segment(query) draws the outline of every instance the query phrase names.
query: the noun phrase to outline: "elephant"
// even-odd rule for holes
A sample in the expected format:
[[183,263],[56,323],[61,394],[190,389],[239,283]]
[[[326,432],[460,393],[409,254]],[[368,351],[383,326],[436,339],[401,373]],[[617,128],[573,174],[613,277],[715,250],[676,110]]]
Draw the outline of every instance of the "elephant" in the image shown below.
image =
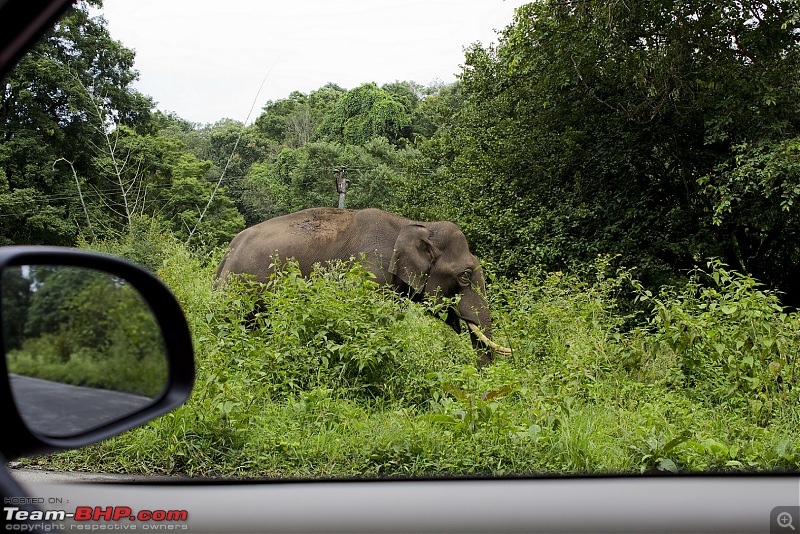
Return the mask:
[[479,352],[479,366],[491,364],[494,352],[509,354],[511,350],[492,342],[492,325],[489,308],[485,295],[484,275],[477,258],[470,252],[466,237],[457,225],[451,221],[422,222],[405,218],[374,208],[358,210],[330,208],[311,208],[270,219],[245,229],[233,238],[227,252],[216,273],[216,283],[224,282],[230,275],[250,275],[257,281],[264,282],[268,280],[275,259],[297,261],[303,276],[309,276],[315,264],[338,260],[345,262],[356,259],[376,277],[376,281],[416,300],[428,294],[438,299],[460,295],[459,303],[447,312],[445,322],[457,332],[461,333],[461,319],[468,325],[473,346]]

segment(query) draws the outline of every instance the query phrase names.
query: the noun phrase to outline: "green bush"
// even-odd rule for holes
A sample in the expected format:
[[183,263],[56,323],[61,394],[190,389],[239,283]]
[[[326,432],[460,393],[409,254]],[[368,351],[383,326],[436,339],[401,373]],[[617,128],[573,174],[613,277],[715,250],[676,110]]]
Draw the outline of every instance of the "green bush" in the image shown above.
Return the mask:
[[[332,265],[304,279],[294,264],[282,265],[267,283],[233,282],[223,289],[213,290],[213,275],[222,252],[197,257],[181,244],[169,244],[158,273],[173,290],[187,313],[195,344],[199,379],[188,403],[150,424],[90,448],[39,461],[48,466],[127,472],[276,477],[619,472],[796,469],[800,466],[800,440],[795,379],[786,364],[777,369],[773,362],[793,356],[797,341],[797,315],[776,309],[774,295],[759,289],[750,278],[713,263],[708,274],[695,273],[684,287],[648,295],[630,273],[603,256],[580,277],[563,273],[534,273],[511,281],[488,276],[496,339],[514,350],[512,355],[498,355],[493,365],[478,370],[467,334],[457,335],[438,318],[435,305],[411,302],[381,288],[357,265]],[[645,316],[633,314],[627,297],[638,290],[639,306],[652,306]],[[720,343],[743,357],[735,366],[715,348]],[[748,377],[761,379],[759,390]]]
[[796,406],[798,400],[797,355],[799,350],[800,316],[785,311],[774,292],[762,289],[759,283],[751,277],[731,270],[719,261],[709,261],[707,271],[696,269],[684,287],[663,289],[658,297],[642,289],[638,299],[652,304],[653,312],[649,325],[652,333],[649,344],[653,358],[664,358],[673,361],[673,377],[681,385],[689,388],[699,400],[750,408],[757,417],[769,414],[772,409],[787,402]]

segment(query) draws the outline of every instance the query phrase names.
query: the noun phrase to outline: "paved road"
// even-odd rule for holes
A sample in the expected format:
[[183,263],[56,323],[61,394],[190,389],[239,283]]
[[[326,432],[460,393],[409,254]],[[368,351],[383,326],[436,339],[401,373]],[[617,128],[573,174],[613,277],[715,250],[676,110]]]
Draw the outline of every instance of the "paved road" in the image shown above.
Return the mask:
[[28,427],[37,432],[56,437],[68,436],[83,432],[114,419],[138,411],[153,401],[150,398],[123,392],[72,385],[46,380],[11,374],[10,378],[12,391],[19,410]]

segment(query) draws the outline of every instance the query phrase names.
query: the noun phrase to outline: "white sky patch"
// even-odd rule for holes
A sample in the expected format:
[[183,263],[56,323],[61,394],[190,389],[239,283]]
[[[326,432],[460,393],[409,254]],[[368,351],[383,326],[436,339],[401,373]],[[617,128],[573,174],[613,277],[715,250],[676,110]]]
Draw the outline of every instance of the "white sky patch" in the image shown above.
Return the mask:
[[298,0],[283,1],[259,0],[105,0],[103,10],[112,37],[137,52],[135,67],[141,74],[134,87],[155,99],[159,108],[193,122],[210,123],[227,117],[244,122],[266,75],[266,80],[249,121],[254,121],[267,101],[285,98],[294,90],[308,93],[331,81],[349,90],[367,81],[380,84],[409,79],[424,85],[437,81],[453,82],[464,61],[464,48],[477,41],[485,45],[497,41],[497,32],[512,22],[515,8],[527,2],[520,0]]

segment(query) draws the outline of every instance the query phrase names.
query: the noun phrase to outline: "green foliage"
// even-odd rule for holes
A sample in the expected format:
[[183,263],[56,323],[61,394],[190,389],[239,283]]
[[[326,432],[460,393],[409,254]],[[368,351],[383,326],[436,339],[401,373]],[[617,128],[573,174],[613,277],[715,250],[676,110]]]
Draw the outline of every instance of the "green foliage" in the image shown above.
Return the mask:
[[[185,309],[196,341],[199,380],[188,404],[139,430],[52,461],[85,468],[169,473],[271,476],[470,474],[751,470],[800,467],[797,366],[799,318],[780,304],[798,299],[798,62],[800,55],[798,2],[763,5],[735,1],[538,2],[521,7],[496,46],[467,48],[462,79],[454,85],[424,87],[413,82],[367,83],[349,91],[333,84],[268,103],[251,127],[229,119],[202,126],[151,111],[152,100],[132,90],[134,53],[110,37],[102,19],[89,17],[88,2],[81,3],[7,79],[0,101],[0,244],[25,243],[75,244],[128,257],[156,272],[171,286]],[[496,340],[515,351],[478,371],[469,339],[446,328],[432,303],[413,303],[381,290],[359,266],[330,266],[305,279],[287,264],[264,286],[233,281],[224,291],[211,289],[222,246],[243,226],[305,207],[336,205],[332,169],[348,166],[347,208],[381,207],[416,219],[458,221],[487,272]],[[5,284],[4,301],[25,313],[6,313],[6,335],[19,366],[68,361],[76,375],[123,364],[115,356],[100,364],[94,347],[80,346],[78,332],[111,346],[115,355],[147,352],[132,339],[125,345],[96,334],[120,313],[95,309],[97,288],[74,288],[84,296],[67,299],[85,320],[72,323],[46,303],[65,298],[66,281],[48,297]],[[691,268],[705,257],[721,257],[703,271]]]
[[[308,278],[302,278],[298,265],[291,263],[281,266],[265,285],[231,281],[229,298],[233,300],[225,307],[226,313],[209,315],[217,338],[231,336],[248,351],[256,351],[262,361],[259,373],[264,383],[261,391],[273,398],[310,389],[333,389],[357,397],[378,398],[397,395],[409,387],[409,377],[422,372],[425,366],[408,356],[415,354],[415,345],[419,342],[410,323],[420,319],[421,311],[392,292],[384,292],[372,279],[372,275],[356,264],[351,268],[333,266],[317,270]],[[217,351],[228,351],[227,345],[219,345]]]
[[[90,16],[88,2],[82,2],[59,23],[54,32],[21,61],[6,81],[0,100],[0,189],[0,244],[30,243],[72,245],[81,234],[85,240],[103,239],[136,232],[136,218],[160,219],[195,243],[213,247],[225,243],[243,227],[244,222],[224,190],[219,190],[199,226],[197,222],[215,187],[206,180],[214,162],[187,152],[187,142],[192,140],[179,120],[151,113],[153,102],[130,87],[138,75],[133,69],[134,53],[110,38],[104,19]],[[240,153],[249,147],[247,143],[240,143]]]
[[[193,154],[186,152],[181,138],[162,134],[141,135],[121,125],[108,135],[107,149],[94,158],[100,175],[105,177],[107,184],[105,190],[91,190],[81,196],[87,222],[83,227],[83,235],[94,239],[126,233],[131,236],[137,233],[142,221],[157,221],[196,246],[215,247],[227,242],[244,227],[244,220],[223,188],[218,188],[206,179],[213,164],[208,160],[200,160]],[[117,206],[109,210],[103,210],[101,206]]]
[[327,206],[337,206],[338,200],[332,171],[346,165],[346,176],[351,181],[346,198],[346,207],[353,209],[372,207],[391,209],[402,206],[400,193],[409,179],[409,168],[420,155],[413,148],[399,149],[383,138],[375,138],[362,146],[344,145],[328,142],[310,142],[297,149],[284,149],[272,163],[257,164],[252,167],[245,186],[246,191],[258,192],[259,204],[254,207],[259,215],[256,222],[272,217],[310,207]]
[[674,279],[701,257],[720,257],[797,298],[797,222],[793,147],[798,134],[798,87],[795,81],[800,51],[795,1],[773,6],[735,1],[712,3],[701,0],[678,3],[642,0],[633,2],[532,2],[520,8],[496,47],[468,49],[461,87],[466,99],[429,147],[432,157],[444,164],[445,172],[420,177],[424,187],[436,191],[444,175],[448,185],[439,197],[445,216],[459,221],[481,257],[511,276],[537,263],[556,271],[589,261],[599,253],[619,253],[626,264],[638,267],[642,280],[652,288]]
[[655,333],[651,348],[660,358],[675,358],[675,375],[670,378],[691,388],[698,398],[706,402],[731,404],[750,409],[757,418],[766,418],[786,398],[797,399],[798,385],[796,372],[800,323],[796,314],[785,311],[774,292],[761,289],[760,284],[751,277],[730,270],[718,260],[708,263],[709,272],[696,271],[684,287],[677,289],[664,289],[658,297],[642,289],[639,300],[652,303],[654,312],[649,323]]
[[170,246],[176,241],[176,237],[169,232],[162,221],[143,216],[132,218],[133,225],[131,232],[118,239],[109,238],[92,240],[80,239],[79,245],[84,248],[104,253],[123,257],[140,265],[155,273],[160,268],[170,252]]
[[[152,101],[130,87],[137,75],[133,68],[134,53],[110,37],[103,19],[89,16],[89,2],[79,3],[34,50],[25,56],[4,81],[0,99],[0,163],[10,191],[0,191],[3,214],[8,216],[0,229],[0,243],[32,243],[71,244],[78,232],[77,225],[87,220],[76,187],[76,181],[87,189],[107,190],[106,176],[97,175],[91,147],[105,147],[109,116],[118,125],[133,129],[140,135],[149,132]],[[72,165],[54,164],[63,158]]]
[[294,91],[287,98],[268,102],[254,124],[254,129],[257,135],[282,148],[299,148],[311,141],[325,141],[351,145],[364,145],[377,137],[385,139],[396,145],[402,145],[432,136],[436,130],[452,113],[458,99],[457,92],[442,84],[421,85],[412,81],[397,81],[378,88],[375,84],[365,84],[349,91],[334,84],[328,84],[308,94]]
[[690,435],[689,433],[684,433],[677,437],[667,441],[663,434],[655,435],[655,429],[650,429],[649,435],[643,439],[641,444],[631,445],[632,451],[641,455],[639,461],[640,472],[653,471],[665,471],[674,473],[678,472],[678,468],[673,460],[669,458],[670,453],[679,445],[687,441]]
[[796,245],[796,236],[800,227],[797,199],[800,194],[800,137],[794,137],[746,142],[732,146],[732,156],[699,181],[703,193],[713,204],[713,223],[731,234],[729,261],[742,269],[762,274],[772,286],[791,292],[790,301],[793,305],[796,297],[796,266],[800,261],[800,250]]
[[[222,252],[199,258],[183,245],[170,241],[158,274],[170,285],[186,311],[197,349],[198,381],[192,398],[176,411],[141,428],[90,448],[36,461],[51,466],[130,472],[277,477],[468,474],[730,471],[800,468],[797,406],[800,390],[790,370],[796,365],[771,365],[797,353],[799,315],[776,309],[775,295],[759,288],[751,279],[714,262],[706,274],[697,273],[683,286],[653,297],[627,270],[615,266],[613,258],[602,257],[583,275],[537,272],[512,281],[488,275],[496,339],[514,349],[513,355],[497,356],[494,364],[478,370],[467,335],[455,335],[436,315],[435,304],[414,303],[379,288],[359,265],[335,265],[319,269],[306,280],[291,263],[281,266],[265,285],[233,280],[224,289],[212,290],[212,276]],[[639,291],[641,305],[652,305],[652,315],[631,314],[625,302],[629,291]],[[760,377],[762,388],[754,388],[750,377]],[[686,375],[684,362],[695,362]],[[666,310],[673,319],[660,319]]]
[[398,143],[410,135],[411,115],[408,99],[379,88],[373,82],[348,91],[342,98],[338,100],[331,113],[327,115],[319,127],[317,135],[322,140],[345,144],[362,145],[377,137],[383,137],[394,143]]
[[235,205],[244,218],[247,226],[263,220],[258,212],[263,199],[258,190],[253,190],[246,181],[250,167],[257,163],[274,158],[280,149],[274,140],[266,136],[257,125],[246,127],[241,122],[225,119],[214,124],[201,126],[190,126],[187,131],[175,131],[174,123],[168,126],[170,132],[180,139],[186,148],[201,161],[210,161],[212,165],[207,171],[203,179],[212,182],[219,182],[225,186],[225,194]]
[[[797,159],[800,152],[800,137],[774,143],[768,142],[751,146],[746,143],[732,147],[736,158],[731,162],[726,162],[716,169],[715,178],[725,182],[712,185],[710,176],[700,181],[701,184],[709,183],[708,194],[716,197],[714,224],[721,225],[725,219],[735,212],[743,210],[750,212],[767,211],[760,215],[766,219],[778,217],[780,213],[769,213],[770,208],[794,214],[794,205],[800,193],[800,164]],[[743,204],[759,203],[758,205],[745,207]],[[756,213],[748,213],[749,218],[755,217]]]
[[255,129],[273,141],[284,144],[290,148],[297,148],[312,140],[317,129],[324,119],[331,111],[339,100],[347,91],[334,84],[328,84],[306,95],[296,91],[292,93],[285,99],[269,102],[263,107],[263,112],[255,121]]
[[22,243],[46,243],[64,245],[68,244],[74,239],[75,229],[64,217],[66,211],[63,207],[50,205],[46,196],[34,188],[20,188],[0,193],[0,212],[3,216],[0,220],[0,245],[9,245]]
[[209,249],[226,244],[234,236],[244,228],[244,219],[238,211],[224,189],[215,189],[214,185],[204,180],[206,172],[211,165],[211,161],[199,161],[193,155],[183,154],[179,158],[173,171],[171,185],[160,199],[164,204],[158,216],[168,220],[175,236],[187,238],[188,242],[196,246],[200,245]]

